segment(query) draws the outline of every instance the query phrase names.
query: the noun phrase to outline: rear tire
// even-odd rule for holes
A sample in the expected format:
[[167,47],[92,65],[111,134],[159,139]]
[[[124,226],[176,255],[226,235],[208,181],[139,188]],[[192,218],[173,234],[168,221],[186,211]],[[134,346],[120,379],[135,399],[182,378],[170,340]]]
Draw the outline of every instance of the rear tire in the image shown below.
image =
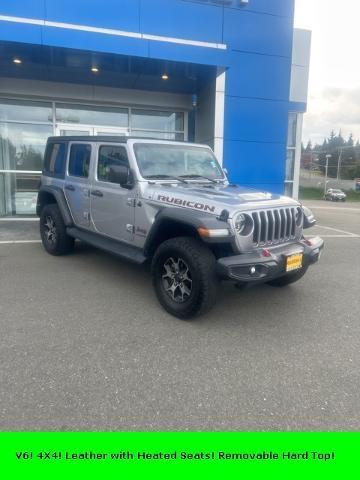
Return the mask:
[[302,268],[298,271],[294,273],[291,273],[267,282],[270,285],[276,287],[283,287],[291,284],[296,282],[302,278],[305,274],[307,272],[308,266]]
[[177,237],[166,241],[159,246],[152,260],[152,269],[153,285],[158,299],[163,308],[172,315],[183,320],[189,320],[210,310],[216,301],[218,282],[216,275],[216,260],[212,252],[198,240],[190,237]]
[[67,235],[65,225],[61,213],[57,204],[47,204],[42,210],[40,218],[40,232],[42,243],[46,251],[50,254],[56,256],[64,255],[70,253],[74,247],[74,238]]

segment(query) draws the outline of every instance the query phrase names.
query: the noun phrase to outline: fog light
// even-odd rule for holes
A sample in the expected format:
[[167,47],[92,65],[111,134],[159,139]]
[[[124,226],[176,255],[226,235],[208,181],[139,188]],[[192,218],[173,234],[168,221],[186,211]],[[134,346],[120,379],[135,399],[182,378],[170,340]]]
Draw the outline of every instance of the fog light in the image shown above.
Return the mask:
[[253,265],[251,268],[250,266],[250,274],[253,275],[256,273],[256,269]]

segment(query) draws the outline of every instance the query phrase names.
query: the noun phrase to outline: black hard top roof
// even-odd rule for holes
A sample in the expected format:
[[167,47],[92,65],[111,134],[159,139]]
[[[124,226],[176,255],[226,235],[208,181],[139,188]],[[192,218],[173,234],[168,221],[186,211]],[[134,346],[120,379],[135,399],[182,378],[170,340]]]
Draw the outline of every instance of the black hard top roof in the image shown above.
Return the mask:
[[48,138],[48,142],[60,142],[58,141],[69,142],[73,141],[80,142],[92,142],[125,143],[129,140],[140,140],[144,141],[149,140],[155,140],[160,142],[164,141],[169,142],[183,142],[180,140],[171,140],[148,137],[124,136],[118,135],[120,136],[93,136],[89,135],[87,136],[53,136]]

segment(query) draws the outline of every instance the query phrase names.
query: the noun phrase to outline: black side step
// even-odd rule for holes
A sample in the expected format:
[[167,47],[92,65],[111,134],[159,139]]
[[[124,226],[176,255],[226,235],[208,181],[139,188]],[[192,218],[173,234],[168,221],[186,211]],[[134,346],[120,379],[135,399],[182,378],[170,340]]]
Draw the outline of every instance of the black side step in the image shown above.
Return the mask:
[[110,239],[91,232],[84,231],[75,227],[71,227],[66,229],[68,235],[91,245],[95,247],[120,257],[137,264],[143,264],[147,258],[145,257],[140,249],[126,244],[122,242]]

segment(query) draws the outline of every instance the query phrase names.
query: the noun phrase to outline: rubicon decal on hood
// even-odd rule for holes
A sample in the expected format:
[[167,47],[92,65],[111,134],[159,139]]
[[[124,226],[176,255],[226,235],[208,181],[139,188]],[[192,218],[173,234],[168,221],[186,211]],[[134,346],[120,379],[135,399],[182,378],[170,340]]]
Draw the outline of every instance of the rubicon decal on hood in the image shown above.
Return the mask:
[[195,202],[182,199],[163,195],[158,195],[157,199],[161,202],[174,205],[179,206],[195,209],[213,213],[215,212],[215,206],[211,206],[200,202]]

